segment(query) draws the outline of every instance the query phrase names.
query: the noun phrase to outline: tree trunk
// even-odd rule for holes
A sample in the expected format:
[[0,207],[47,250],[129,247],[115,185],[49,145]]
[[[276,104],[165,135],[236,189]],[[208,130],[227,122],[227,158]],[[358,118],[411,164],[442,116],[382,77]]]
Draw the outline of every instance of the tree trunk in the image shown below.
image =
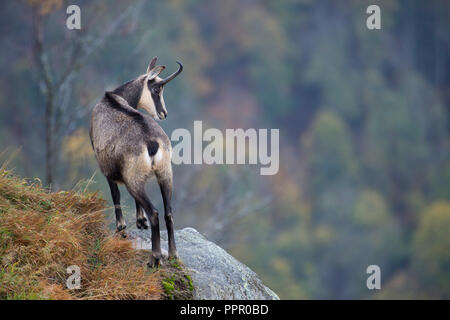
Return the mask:
[[44,51],[43,44],[44,41],[43,36],[42,16],[40,15],[36,6],[33,6],[32,10],[34,35],[34,54],[39,70],[40,76],[44,83],[44,88],[43,93],[46,100],[45,120],[46,130],[46,155],[45,159],[46,163],[46,184],[50,191],[54,180],[54,126],[53,122],[54,112],[54,84],[52,78],[51,71]]
[[54,156],[54,150],[53,145],[54,147],[53,130],[53,120],[52,122],[53,114],[53,94],[51,94],[51,98],[47,95],[47,101],[45,117],[46,131],[46,184],[51,191],[53,183],[54,161],[53,162]]

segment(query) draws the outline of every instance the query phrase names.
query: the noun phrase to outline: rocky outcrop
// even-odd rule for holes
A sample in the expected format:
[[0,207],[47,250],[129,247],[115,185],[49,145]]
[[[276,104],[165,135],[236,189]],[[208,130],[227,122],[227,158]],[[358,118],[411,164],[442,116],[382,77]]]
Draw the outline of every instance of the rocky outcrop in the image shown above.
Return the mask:
[[[186,228],[184,229],[175,231],[175,237],[179,256],[184,265],[191,274],[194,287],[194,299],[232,300],[239,299],[262,300],[279,300],[278,296],[271,290],[262,283],[257,274],[245,265],[234,258],[223,249],[207,239],[193,228]],[[151,248],[151,233],[149,230],[141,231],[136,229],[127,232],[129,237],[133,241],[136,248],[150,250]],[[163,253],[167,253],[167,232],[161,232],[161,237]]]

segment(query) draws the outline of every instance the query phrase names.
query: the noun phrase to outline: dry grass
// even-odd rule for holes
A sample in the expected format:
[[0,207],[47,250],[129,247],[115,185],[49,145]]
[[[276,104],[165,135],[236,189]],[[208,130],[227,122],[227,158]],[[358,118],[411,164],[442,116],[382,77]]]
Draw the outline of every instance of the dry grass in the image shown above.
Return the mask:
[[[164,290],[161,285],[160,272],[152,272],[146,267],[144,253],[134,250],[129,241],[116,236],[111,236],[104,222],[105,202],[94,193],[61,192],[47,193],[38,182],[30,184],[23,180],[13,176],[6,170],[0,168],[0,299],[164,299]],[[65,268],[75,264],[81,268],[81,289],[68,290],[65,282],[69,276]]]

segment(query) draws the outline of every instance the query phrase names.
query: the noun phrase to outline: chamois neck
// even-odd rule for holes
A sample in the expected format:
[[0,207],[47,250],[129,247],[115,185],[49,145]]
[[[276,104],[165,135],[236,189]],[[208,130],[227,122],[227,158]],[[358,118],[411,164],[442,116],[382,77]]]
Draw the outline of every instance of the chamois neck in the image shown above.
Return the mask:
[[141,76],[136,79],[130,81],[120,86],[112,92],[120,96],[127,101],[130,106],[136,109],[140,99],[142,93],[145,77]]

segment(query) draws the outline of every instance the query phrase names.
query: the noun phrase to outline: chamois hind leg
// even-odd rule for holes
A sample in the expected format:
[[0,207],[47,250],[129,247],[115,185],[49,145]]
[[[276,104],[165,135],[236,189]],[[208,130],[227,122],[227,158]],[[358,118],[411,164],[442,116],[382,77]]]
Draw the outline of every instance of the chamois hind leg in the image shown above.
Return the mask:
[[148,229],[147,219],[146,218],[142,209],[142,208],[136,200],[135,199],[136,209],[136,225],[138,229]]
[[128,190],[138,204],[145,210],[150,221],[151,229],[152,251],[152,255],[148,264],[150,268],[151,267],[155,267],[159,265],[161,258],[160,235],[159,221],[158,212],[151,202],[147,196],[145,192],[144,185],[136,188],[128,184],[126,184]]
[[107,178],[110,189],[112,197],[113,202],[115,207],[116,225],[116,229],[118,233],[126,228],[126,224],[123,218],[122,212],[120,204],[120,192],[118,187],[116,183],[109,179],[108,180]]
[[169,258],[174,258],[178,259],[177,249],[176,248],[174,234],[173,220],[171,203],[172,193],[172,174],[171,170],[166,170],[165,172],[156,174],[157,179],[160,187],[161,193],[163,199],[165,214],[165,221],[168,234]]

